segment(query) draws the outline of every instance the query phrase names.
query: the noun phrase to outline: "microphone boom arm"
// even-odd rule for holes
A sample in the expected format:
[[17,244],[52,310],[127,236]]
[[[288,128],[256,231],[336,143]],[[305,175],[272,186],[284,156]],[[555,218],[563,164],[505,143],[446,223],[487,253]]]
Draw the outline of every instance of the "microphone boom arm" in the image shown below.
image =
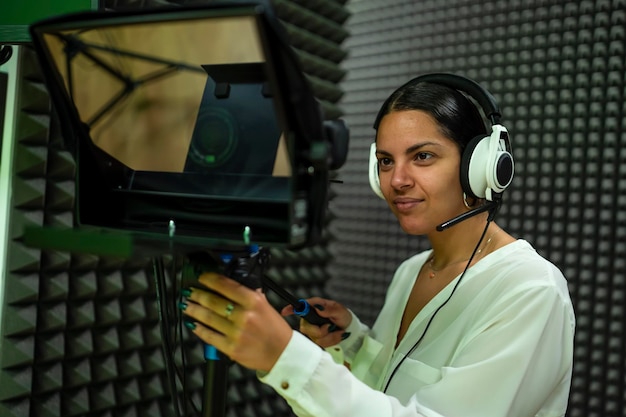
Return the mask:
[[443,231],[461,222],[477,215],[486,211],[489,211],[489,221],[493,220],[497,211],[501,204],[501,198],[498,197],[493,200],[486,203],[476,208],[462,214],[437,226],[437,231]]

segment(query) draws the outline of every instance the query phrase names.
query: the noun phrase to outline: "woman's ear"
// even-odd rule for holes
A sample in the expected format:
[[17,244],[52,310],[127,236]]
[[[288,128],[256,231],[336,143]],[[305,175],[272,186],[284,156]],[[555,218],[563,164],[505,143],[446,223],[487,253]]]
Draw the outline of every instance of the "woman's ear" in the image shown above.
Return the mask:
[[470,210],[482,204],[484,204],[485,200],[474,197],[470,197],[463,193],[463,201],[466,208]]

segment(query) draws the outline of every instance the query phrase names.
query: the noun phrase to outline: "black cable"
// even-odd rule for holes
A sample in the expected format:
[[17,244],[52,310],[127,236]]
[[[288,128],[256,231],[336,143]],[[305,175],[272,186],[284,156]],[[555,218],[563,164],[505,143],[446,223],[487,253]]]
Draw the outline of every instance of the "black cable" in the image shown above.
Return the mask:
[[183,415],[188,417],[189,407],[189,402],[187,384],[187,377],[186,368],[187,370],[185,349],[183,337],[183,326],[180,311],[178,308],[178,304],[184,302],[184,298],[180,290],[182,286],[177,286],[178,281],[177,278],[176,260],[175,256],[172,252],[172,262],[170,274],[173,278],[174,294],[179,294],[179,296],[172,297],[176,305],[174,307],[175,314],[174,321],[175,325],[174,336],[174,344],[179,346],[181,358],[181,369],[177,369],[177,374],[181,383],[183,402]]
[[[184,331],[182,314],[178,308],[178,302],[186,302],[181,292],[183,285],[184,276],[182,266],[181,268],[181,281],[175,280],[174,289],[174,294],[178,294],[178,297],[174,296],[173,298],[176,305],[174,311],[176,311],[175,319],[177,335],[175,339],[178,343],[180,348],[181,362],[181,368],[176,367],[177,375],[181,383],[183,402],[183,415],[188,417],[190,406],[196,415],[200,414],[200,408],[193,400],[189,391],[187,368],[187,353],[185,349]],[[173,260],[171,273],[173,277],[177,276],[176,262]],[[180,285],[175,284],[180,283]]]
[[417,341],[403,357],[393,370],[387,381],[383,392],[386,393],[391,381],[406,358],[410,356],[421,343],[438,312],[449,302],[459,285],[467,271],[481,244],[491,223],[499,205],[497,205],[489,214],[485,227],[463,271],[461,275],[455,284],[447,299],[438,307],[430,318],[423,332]]
[[170,331],[169,308],[167,301],[167,290],[164,275],[163,261],[161,257],[155,257],[153,260],[153,270],[156,288],[157,304],[162,341],[162,346],[167,377],[172,403],[176,417],[181,417],[179,400],[178,396],[175,372],[175,365],[172,346],[171,345],[172,340]]

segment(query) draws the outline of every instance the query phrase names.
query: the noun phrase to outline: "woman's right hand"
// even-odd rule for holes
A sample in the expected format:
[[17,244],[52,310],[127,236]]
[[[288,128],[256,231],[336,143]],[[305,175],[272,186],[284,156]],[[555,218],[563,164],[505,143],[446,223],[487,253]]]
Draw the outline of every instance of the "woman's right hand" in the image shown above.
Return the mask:
[[[352,316],[349,310],[341,304],[332,300],[325,299],[318,297],[312,297],[306,300],[317,312],[319,316],[329,319],[332,324],[326,324],[319,326],[309,323],[301,318],[300,323],[300,332],[308,337],[314,342],[323,348],[335,345],[347,337],[345,330],[352,321]],[[286,316],[295,314],[292,306],[288,305],[281,310],[281,315]]]

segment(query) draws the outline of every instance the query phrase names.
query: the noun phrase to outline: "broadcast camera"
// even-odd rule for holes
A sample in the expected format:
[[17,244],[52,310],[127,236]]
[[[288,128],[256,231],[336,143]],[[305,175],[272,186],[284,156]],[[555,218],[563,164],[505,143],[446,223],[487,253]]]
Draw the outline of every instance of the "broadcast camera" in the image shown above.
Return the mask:
[[61,231],[44,228],[29,231],[25,237],[32,245],[79,251],[80,233],[88,232],[90,238],[124,239],[130,253],[188,252],[197,249],[239,249],[246,243],[242,237],[248,231],[256,245],[295,249],[317,243],[323,231],[331,171],[340,168],[347,156],[348,130],[342,120],[325,120],[320,106],[279,21],[267,3],[262,1],[213,2],[202,7],[162,8],[152,10],[78,13],[40,21],[31,26],[31,35],[55,109],[58,114],[65,145],[76,161],[75,225],[67,239],[57,239]]
[[[216,269],[254,289],[261,281],[293,305],[297,315],[318,325],[326,322],[305,301],[292,296],[263,275],[269,247],[295,249],[317,243],[322,235],[332,170],[340,169],[347,156],[348,128],[341,120],[326,120],[280,22],[267,1],[211,2],[206,6],[159,8],[130,11],[76,13],[39,21],[30,26],[31,37],[59,122],[65,146],[76,162],[74,224],[68,231],[46,225],[25,230],[24,243],[39,248],[122,256],[153,256],[158,301],[163,304],[167,291],[161,254],[182,254],[188,260],[181,273],[181,286],[190,285],[202,271]],[[224,415],[226,364],[211,346],[206,346],[205,415]],[[181,320],[166,317],[169,307],[160,305],[168,369],[175,369],[169,326]],[[175,372],[170,371],[170,387],[175,392]]]

